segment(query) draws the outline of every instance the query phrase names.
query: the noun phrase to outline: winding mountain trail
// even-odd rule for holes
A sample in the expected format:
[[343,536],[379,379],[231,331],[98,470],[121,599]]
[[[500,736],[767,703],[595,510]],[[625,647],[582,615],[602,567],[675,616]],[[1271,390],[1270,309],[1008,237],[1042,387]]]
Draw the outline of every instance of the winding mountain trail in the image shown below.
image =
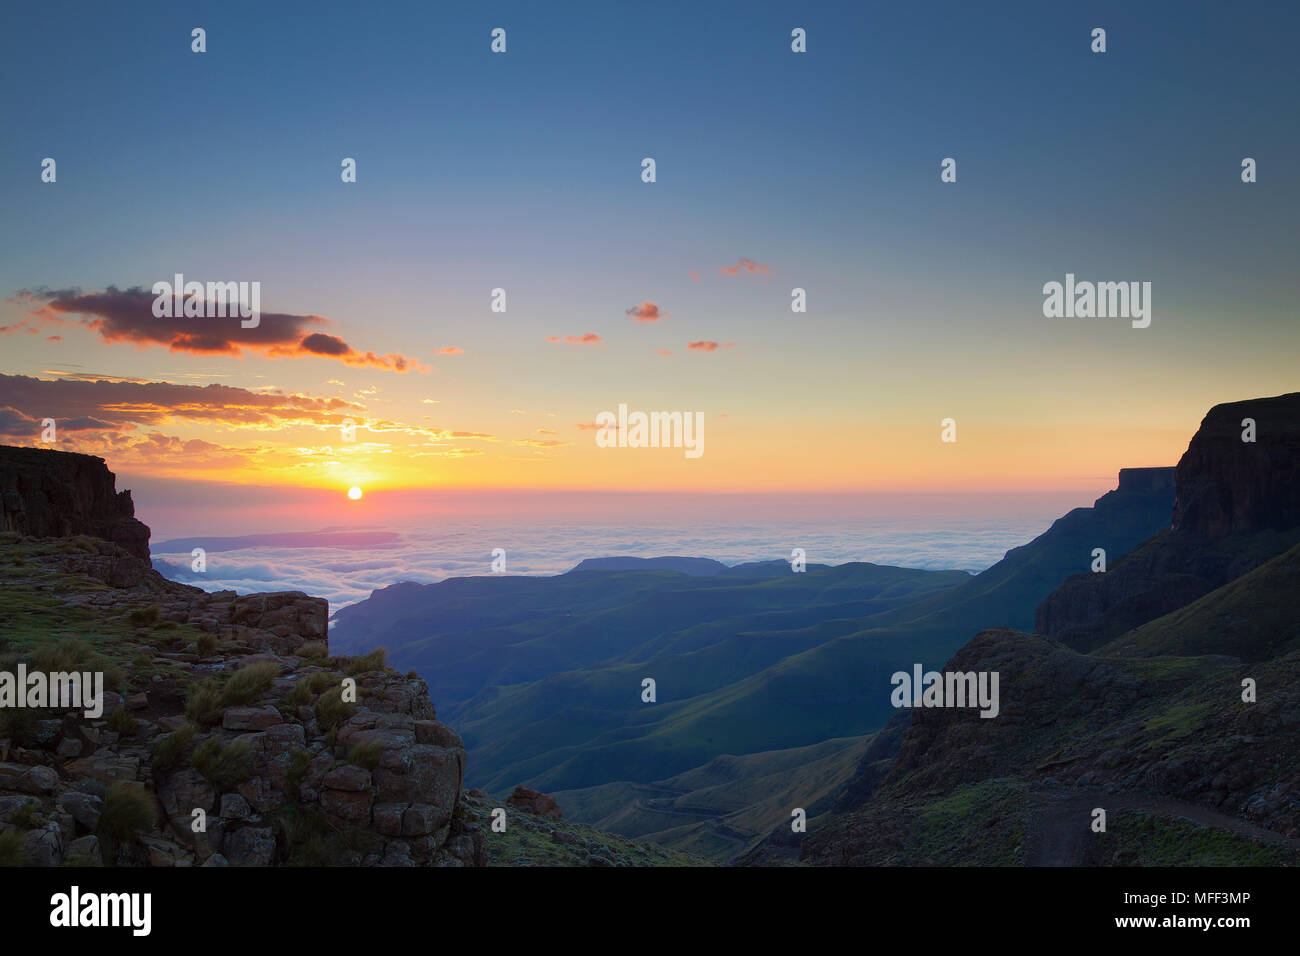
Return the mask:
[[1101,791],[1082,791],[1044,797],[1035,814],[1035,826],[1027,839],[1026,866],[1083,866],[1100,864],[1095,836],[1091,829],[1091,809],[1101,807],[1107,811],[1108,823],[1113,823],[1115,811],[1136,810],[1182,818],[1198,825],[1210,827],[1271,844],[1300,850],[1300,839],[1291,838],[1210,808],[1165,796],[1136,793],[1109,793]]

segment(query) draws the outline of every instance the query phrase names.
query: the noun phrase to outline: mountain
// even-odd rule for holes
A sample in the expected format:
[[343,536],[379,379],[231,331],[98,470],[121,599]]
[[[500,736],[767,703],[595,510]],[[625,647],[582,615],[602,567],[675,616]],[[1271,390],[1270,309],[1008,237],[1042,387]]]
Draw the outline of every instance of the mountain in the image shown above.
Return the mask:
[[[1293,480],[1300,462],[1300,394],[1216,406],[1209,412],[1177,468],[1172,525],[1102,573],[1072,577],[1044,601],[1037,618],[1060,629],[1057,635],[1002,628],[981,631],[947,662],[944,671],[997,672],[1001,678],[1001,712],[992,720],[960,707],[901,710],[894,726],[903,729],[895,758],[863,766],[828,814],[811,822],[799,852],[808,864],[1295,865],[1300,859],[1300,622],[1293,605],[1300,578],[1300,545],[1292,543],[1300,527],[1299,490]],[[750,854],[748,863],[783,862],[784,836]],[[1242,417],[1257,419],[1259,448],[1239,448]],[[1105,832],[1090,828],[1098,807],[1108,812]]]
[[[431,585],[397,584],[337,613],[330,637],[336,646],[358,653],[384,645],[398,666],[421,672],[471,748],[471,783],[499,793],[521,783],[562,794],[578,820],[727,859],[744,851],[780,819],[754,791],[753,780],[780,790],[779,774],[795,780],[789,755],[841,739],[840,748],[806,759],[824,764],[815,778],[836,781],[834,788],[806,792],[804,803],[828,809],[854,764],[897,736],[867,740],[895,716],[889,702],[889,675],[918,661],[941,662],[983,625],[1032,626],[1034,608],[1070,573],[1088,566],[1094,546],[1118,556],[1166,527],[1173,502],[1173,469],[1124,469],[1115,490],[1061,518],[1045,533],[977,576],[854,563],[793,573],[785,561],[762,562],[689,575],[618,558],[609,569],[588,561],[566,574],[543,578],[496,576],[454,579]],[[734,780],[712,781],[708,767],[721,758],[752,758]],[[642,680],[655,679],[657,698],[653,705],[641,701]]]
[[670,570],[690,575],[705,576],[715,575],[727,569],[726,565],[711,559],[673,556],[650,558],[615,556],[609,557],[585,559],[572,569],[573,572],[596,571],[653,570]]
[[[1169,530],[1116,562],[1103,574],[1081,574],[1070,578],[1041,604],[1035,615],[1035,629],[1082,651],[1097,648],[1137,625],[1185,605],[1235,579],[1300,542],[1300,392],[1287,395],[1215,406],[1205,417],[1177,468],[1177,494]],[[1245,420],[1255,421],[1255,442],[1242,441]]]
[[83,534],[115,542],[131,555],[147,559],[149,555],[149,528],[134,517],[134,507],[129,491],[116,492],[115,477],[101,458],[46,449],[0,446],[0,507],[3,513],[3,530],[33,537],[69,537]]
[[[8,530],[0,534],[0,833],[0,865],[322,865],[481,865],[487,857],[484,830],[466,821],[460,802],[466,750],[457,734],[436,718],[425,682],[386,667],[381,653],[358,659],[330,656],[326,640],[327,603],[297,592],[239,596],[230,591],[211,594],[164,579],[149,567],[148,528],[135,520],[129,492],[118,493],[102,460],[61,452],[3,447],[0,454]],[[12,695],[22,668],[29,674],[96,672],[103,674],[102,709]],[[357,702],[344,702],[339,689],[347,677],[357,681]],[[203,833],[192,829],[199,810],[206,816]]]
[[[505,833],[491,829],[493,805],[462,790],[467,754],[458,733],[438,719],[425,681],[389,668],[382,650],[355,657],[332,655],[327,636],[327,601],[297,592],[238,595],[231,591],[210,593],[166,579],[150,567],[147,527],[135,520],[130,492],[119,492],[102,459],[53,451],[0,447],[7,530],[0,532],[0,865],[261,866],[703,865],[697,857],[544,817],[511,802]],[[18,675],[73,673],[103,674],[102,709],[15,697]],[[346,680],[356,683],[355,703],[340,692]],[[201,810],[205,828],[193,829]]]

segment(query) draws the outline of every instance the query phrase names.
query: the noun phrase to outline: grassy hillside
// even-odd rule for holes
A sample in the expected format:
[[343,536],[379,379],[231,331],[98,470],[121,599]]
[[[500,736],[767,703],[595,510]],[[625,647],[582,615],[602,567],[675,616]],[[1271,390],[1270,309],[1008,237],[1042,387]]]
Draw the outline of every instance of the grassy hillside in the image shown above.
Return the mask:
[[[1005,630],[983,632],[962,649],[945,669],[999,671],[1002,682],[1002,716],[992,721],[958,710],[915,710],[892,771],[861,810],[828,820],[805,841],[804,858],[810,862],[885,864],[946,863],[1254,865],[1300,862],[1300,674],[1300,651],[1295,641],[1294,582],[1300,549],[1295,549],[1215,591],[1086,655],[1047,638]],[[1107,808],[1111,823],[1103,835],[1088,828],[1093,807]],[[1258,701],[1242,701],[1242,679],[1257,681]]]

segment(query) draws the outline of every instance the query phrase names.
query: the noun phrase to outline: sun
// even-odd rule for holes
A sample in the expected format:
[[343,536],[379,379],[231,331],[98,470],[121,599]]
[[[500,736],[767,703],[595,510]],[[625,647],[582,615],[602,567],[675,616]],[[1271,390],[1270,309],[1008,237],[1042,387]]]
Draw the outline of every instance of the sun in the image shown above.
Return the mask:
[[361,488],[357,486],[352,486],[347,493],[348,497],[352,500],[359,500],[362,496],[362,492]]

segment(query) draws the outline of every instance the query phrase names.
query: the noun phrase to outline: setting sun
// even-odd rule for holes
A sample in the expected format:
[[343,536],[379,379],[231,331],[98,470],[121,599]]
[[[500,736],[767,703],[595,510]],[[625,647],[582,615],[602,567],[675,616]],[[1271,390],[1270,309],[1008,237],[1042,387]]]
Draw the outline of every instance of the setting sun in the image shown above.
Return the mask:
[[362,497],[362,490],[356,486],[352,486],[347,493],[349,498],[356,501]]

